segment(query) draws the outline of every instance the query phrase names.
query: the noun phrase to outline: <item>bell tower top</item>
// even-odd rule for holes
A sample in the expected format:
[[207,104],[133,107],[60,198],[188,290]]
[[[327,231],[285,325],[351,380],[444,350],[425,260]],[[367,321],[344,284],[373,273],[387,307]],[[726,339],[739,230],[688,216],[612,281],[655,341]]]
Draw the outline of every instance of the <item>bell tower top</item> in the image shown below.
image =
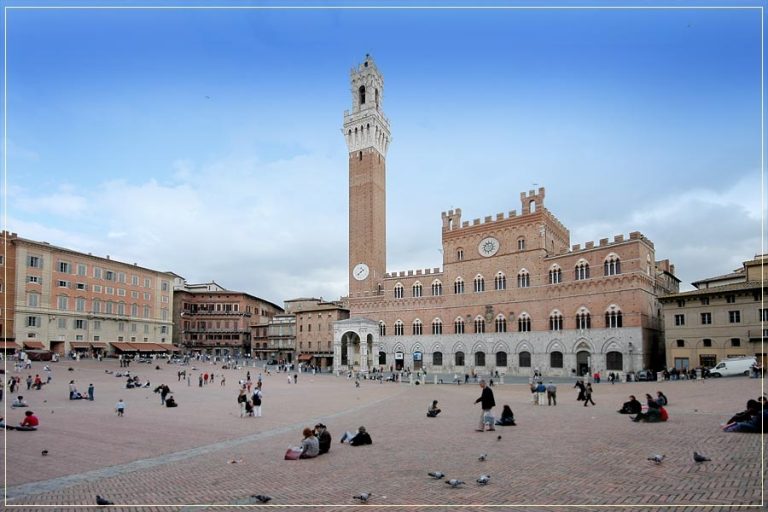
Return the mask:
[[351,81],[353,104],[353,113],[369,109],[381,110],[381,106],[383,97],[383,79],[372,57],[367,53],[365,59],[357,68],[352,68],[350,73],[351,77]]
[[383,99],[383,78],[371,56],[367,53],[365,59],[359,66],[350,70],[350,81],[352,100],[352,110],[344,112],[344,126],[343,131],[350,153],[370,149],[374,149],[385,157],[390,140],[389,122],[383,113],[382,105]]

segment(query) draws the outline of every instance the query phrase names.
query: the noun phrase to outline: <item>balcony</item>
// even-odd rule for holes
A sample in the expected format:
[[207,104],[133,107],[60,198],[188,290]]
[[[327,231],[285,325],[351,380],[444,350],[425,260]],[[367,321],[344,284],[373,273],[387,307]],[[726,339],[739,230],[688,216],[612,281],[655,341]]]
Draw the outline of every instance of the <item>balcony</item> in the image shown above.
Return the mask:
[[184,310],[180,313],[182,317],[189,316],[238,316],[251,317],[253,313],[241,311],[222,311],[200,310]]

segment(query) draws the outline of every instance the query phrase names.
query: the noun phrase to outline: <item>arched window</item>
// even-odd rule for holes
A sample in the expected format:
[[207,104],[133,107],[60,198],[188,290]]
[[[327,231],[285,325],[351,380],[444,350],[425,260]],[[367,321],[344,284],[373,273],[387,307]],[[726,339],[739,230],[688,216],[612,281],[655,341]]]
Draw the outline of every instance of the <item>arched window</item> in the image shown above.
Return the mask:
[[610,254],[604,262],[604,275],[607,276],[617,275],[621,273],[620,260],[618,256],[614,254]]
[[576,314],[576,328],[582,330],[591,329],[591,315],[589,311],[583,308]]
[[464,352],[460,351],[459,351],[455,353],[455,365],[458,366],[464,366],[465,361]]
[[522,237],[520,237],[517,242],[518,242],[518,250],[523,251],[521,250],[525,250],[525,239]]
[[562,271],[560,267],[555,265],[549,271],[549,284],[558,284],[562,282]]
[[365,86],[360,86],[359,91],[358,89],[359,95],[359,104],[361,105],[365,104],[365,100],[366,100],[365,94],[366,90],[365,91]]
[[485,289],[484,280],[483,276],[478,274],[474,279],[474,291],[475,293],[484,292]]
[[485,353],[483,352],[476,352],[475,355],[475,366],[481,367],[485,366]]
[[531,365],[531,355],[528,351],[524,351],[519,353],[519,367],[523,368],[526,367],[530,367]]
[[459,317],[454,321],[454,326],[455,334],[464,334],[465,330],[464,328],[465,326],[464,320],[460,317]]
[[442,327],[443,327],[441,319],[437,318],[435,318],[432,323],[432,334],[435,335],[442,335]]
[[475,333],[484,333],[485,331],[485,320],[480,316],[479,316],[475,318],[474,323]]
[[563,356],[562,352],[556,351],[550,353],[550,368],[563,368]]
[[615,306],[611,306],[607,312],[606,310],[605,316],[606,328],[622,328],[622,312]]
[[457,261],[463,261],[464,259],[464,252],[462,248],[458,248],[460,249],[457,249],[456,254]]
[[503,351],[502,351],[495,353],[496,365],[498,367],[506,367],[507,365],[507,353]]
[[575,280],[584,280],[589,279],[590,275],[589,267],[589,263],[582,259],[577,264],[575,268]]
[[422,296],[422,286],[420,282],[416,282],[412,287],[412,293],[414,298],[417,298]]
[[563,328],[563,318],[559,311],[553,311],[550,316],[549,320],[550,326],[550,331],[561,331]]
[[435,296],[441,296],[442,294],[442,283],[438,280],[434,280],[436,281],[433,281],[431,286],[432,290],[432,295]]
[[606,370],[614,370],[623,371],[623,353],[615,351],[611,351],[606,354]]
[[442,352],[434,352],[432,356],[432,364],[435,366],[442,366],[442,362],[443,356]]
[[412,325],[412,331],[413,335],[422,335],[423,326],[421,320],[419,319],[415,319]]
[[530,286],[530,275],[526,269],[522,269],[518,274],[517,278],[518,288],[526,288]]
[[395,336],[402,336],[404,333],[404,325],[402,321],[398,319],[395,323]]
[[527,313],[522,313],[518,319],[518,328],[519,332],[529,332],[531,329],[531,319]]
[[495,277],[494,280],[494,286],[495,290],[505,290],[506,288],[506,277],[504,273],[502,272],[498,272]]
[[386,326],[384,322],[380,320],[379,325],[379,330],[380,336],[386,336]]
[[500,314],[496,317],[495,322],[495,332],[500,333],[507,332],[507,327],[506,318],[501,314]]
[[403,298],[404,294],[404,289],[402,285],[403,284],[397,283],[394,289],[394,298],[399,299]]
[[383,351],[379,351],[379,356],[378,361],[380,365],[386,365],[386,353]]
[[454,293],[457,294],[463,294],[464,292],[464,282],[462,278],[461,277],[457,277],[454,283]]

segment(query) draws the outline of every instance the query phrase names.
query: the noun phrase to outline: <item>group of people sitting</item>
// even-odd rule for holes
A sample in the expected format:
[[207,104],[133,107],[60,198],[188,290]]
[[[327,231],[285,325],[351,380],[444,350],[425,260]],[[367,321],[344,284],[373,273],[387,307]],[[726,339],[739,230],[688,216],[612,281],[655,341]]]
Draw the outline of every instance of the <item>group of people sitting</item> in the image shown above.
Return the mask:
[[[502,412],[501,417],[495,421],[495,425],[500,426],[514,426],[516,425],[513,412],[509,405],[504,405]],[[438,406],[438,400],[433,400],[433,401],[427,410],[426,417],[435,417],[443,411]]]
[[150,386],[150,381],[148,381],[142,385],[139,379],[138,375],[132,377],[127,375],[126,389],[149,388]]
[[728,432],[761,433],[762,426],[768,416],[768,404],[765,396],[762,396],[756,400],[752,399],[748,400],[746,410],[738,413],[728,420],[728,421],[723,427],[723,431]]
[[621,414],[625,414],[636,415],[631,419],[635,422],[664,422],[668,420],[669,416],[665,406],[668,405],[668,399],[661,391],[657,391],[657,396],[655,399],[651,394],[646,394],[647,408],[645,413],[641,404],[633,394],[629,396],[630,400],[623,403],[622,408],[617,411]]
[[12,402],[11,407],[15,408],[24,407],[28,407],[28,403],[25,401],[23,396],[20,395]]
[[299,458],[304,459],[309,458],[313,458],[326,453],[330,450],[332,439],[331,435],[324,424],[319,423],[312,429],[308,428],[304,428],[303,433],[303,439],[301,443]]

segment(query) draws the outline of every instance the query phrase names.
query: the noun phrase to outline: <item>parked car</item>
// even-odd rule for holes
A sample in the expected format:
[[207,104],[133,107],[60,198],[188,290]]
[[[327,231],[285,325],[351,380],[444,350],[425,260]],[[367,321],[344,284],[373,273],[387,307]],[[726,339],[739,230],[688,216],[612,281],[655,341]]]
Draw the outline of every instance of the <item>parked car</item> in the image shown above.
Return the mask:
[[756,364],[756,357],[740,357],[738,358],[731,358],[723,360],[716,365],[710,372],[711,377],[717,377],[739,375],[749,376],[753,366]]
[[636,379],[639,381],[655,381],[656,379],[656,372],[655,372],[651,370],[642,370],[636,374]]

